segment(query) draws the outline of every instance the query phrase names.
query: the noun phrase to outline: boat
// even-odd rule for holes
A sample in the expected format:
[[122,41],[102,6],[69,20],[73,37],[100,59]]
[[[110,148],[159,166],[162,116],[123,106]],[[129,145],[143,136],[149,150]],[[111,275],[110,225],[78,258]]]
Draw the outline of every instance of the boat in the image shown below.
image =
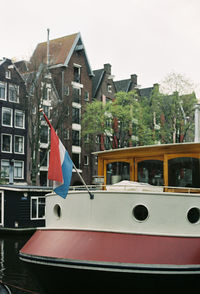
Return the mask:
[[90,190],[93,196],[83,189],[70,190],[66,199],[61,198],[53,192],[46,195],[46,227],[38,229],[20,251],[20,259],[24,261],[37,276],[44,289],[44,293],[62,293],[70,287],[77,291],[86,290],[90,293],[97,291],[101,293],[117,290],[125,292],[132,290],[142,293],[151,290],[155,292],[166,290],[185,290],[198,289],[200,282],[200,143],[183,143],[181,144],[172,144],[125,148],[94,153],[98,158],[98,177],[105,181],[97,187],[93,186]]

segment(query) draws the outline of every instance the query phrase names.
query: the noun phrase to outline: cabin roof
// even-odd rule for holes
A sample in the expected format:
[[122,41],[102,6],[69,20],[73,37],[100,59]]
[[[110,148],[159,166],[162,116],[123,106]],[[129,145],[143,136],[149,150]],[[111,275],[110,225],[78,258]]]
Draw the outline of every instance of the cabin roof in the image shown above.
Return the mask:
[[22,191],[28,191],[47,192],[52,191],[52,187],[41,186],[37,186],[21,185],[11,185],[7,184],[9,185],[0,185],[0,190],[5,190]]
[[194,150],[195,148],[197,152],[199,149],[199,154],[200,152],[200,143],[196,143],[192,142],[188,143],[179,143],[169,144],[151,145],[143,146],[129,147],[123,148],[113,149],[102,151],[93,152],[92,154],[99,156],[105,156],[117,153],[136,153],[141,151],[145,152],[156,151],[158,150],[164,153],[165,151],[167,154],[167,151],[179,152],[183,152],[187,153],[194,152]]

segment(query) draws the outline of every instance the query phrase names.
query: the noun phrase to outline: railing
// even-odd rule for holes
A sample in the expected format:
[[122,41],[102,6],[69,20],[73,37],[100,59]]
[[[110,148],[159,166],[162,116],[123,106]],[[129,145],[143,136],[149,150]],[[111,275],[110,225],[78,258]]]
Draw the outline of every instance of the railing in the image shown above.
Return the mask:
[[[200,194],[200,188],[182,187],[161,186],[146,185],[143,183],[137,182],[139,183],[135,182],[133,186],[124,184],[125,185],[119,184],[109,185],[99,184],[89,185],[87,186],[89,190],[98,190],[117,191],[121,192],[120,191],[124,192],[125,191],[129,192],[133,191],[140,192],[147,192],[152,190],[153,192],[164,193],[180,193],[193,194],[195,197],[195,194]],[[69,190],[74,191],[86,191],[86,190],[83,184],[79,186],[70,186]],[[145,185],[141,185],[142,184],[143,184]]]

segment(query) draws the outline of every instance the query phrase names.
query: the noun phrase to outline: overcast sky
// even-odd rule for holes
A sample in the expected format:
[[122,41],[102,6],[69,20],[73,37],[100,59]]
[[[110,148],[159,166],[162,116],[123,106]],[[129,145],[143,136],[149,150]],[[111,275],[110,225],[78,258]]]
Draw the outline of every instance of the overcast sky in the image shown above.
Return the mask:
[[0,57],[23,59],[30,56],[38,43],[46,41],[47,37],[47,28],[50,28],[50,39],[61,37],[80,31],[90,64],[93,70],[102,68],[104,63],[110,63],[112,67],[112,73],[116,80],[129,78],[131,74],[138,74],[138,83],[143,87],[151,86],[155,83],[160,83],[169,73],[174,72],[183,75],[197,86],[197,92],[200,99],[200,61],[200,0],[93,0],[57,0],[53,1],[45,0],[1,0],[0,35]]

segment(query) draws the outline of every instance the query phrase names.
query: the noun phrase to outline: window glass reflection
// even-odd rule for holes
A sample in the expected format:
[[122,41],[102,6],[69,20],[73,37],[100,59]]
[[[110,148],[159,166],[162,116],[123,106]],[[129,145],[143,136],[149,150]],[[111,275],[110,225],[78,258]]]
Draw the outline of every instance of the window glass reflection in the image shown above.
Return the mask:
[[182,157],[178,158],[175,158],[168,161],[168,177],[169,181],[168,185],[170,186],[177,187],[191,187],[198,188],[200,187],[200,183],[199,179],[200,175],[200,159],[188,157]]
[[123,180],[130,180],[130,164],[126,162],[115,162],[107,164],[107,184],[114,184],[119,182]]
[[149,184],[157,186],[162,186],[163,184],[163,162],[160,160],[145,160],[138,163],[138,182],[148,183]]

